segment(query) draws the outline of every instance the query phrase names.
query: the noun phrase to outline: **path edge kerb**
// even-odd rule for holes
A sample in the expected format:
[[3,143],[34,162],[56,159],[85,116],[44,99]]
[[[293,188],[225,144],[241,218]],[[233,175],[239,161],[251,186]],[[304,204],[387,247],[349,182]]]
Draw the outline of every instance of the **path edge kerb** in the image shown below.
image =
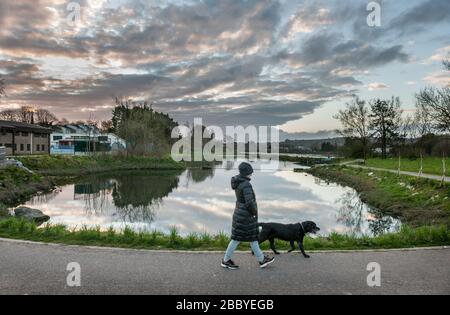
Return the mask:
[[[221,251],[216,250],[212,251],[201,250],[197,251],[193,250],[173,250],[163,249],[159,250],[149,249],[138,249],[114,247],[91,246],[62,244],[58,243],[50,243],[21,240],[4,238],[0,238],[0,243],[4,243],[28,245],[33,245],[64,248],[83,249],[97,250],[114,251],[124,251],[150,253],[163,253],[194,254],[223,254],[225,250]],[[436,246],[434,247],[417,247],[411,248],[389,249],[376,249],[354,250],[315,250],[307,251],[310,253],[321,254],[344,253],[356,253],[397,252],[420,251],[443,250],[450,250],[450,246]],[[236,251],[236,253],[247,253],[250,251]]]

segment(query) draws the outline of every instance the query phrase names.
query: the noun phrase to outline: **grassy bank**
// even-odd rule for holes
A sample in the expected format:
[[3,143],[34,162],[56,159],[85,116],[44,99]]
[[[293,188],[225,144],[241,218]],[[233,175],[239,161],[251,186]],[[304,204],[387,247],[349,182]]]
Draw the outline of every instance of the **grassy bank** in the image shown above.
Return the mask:
[[450,185],[441,186],[438,181],[426,180],[420,180],[413,177],[405,176],[398,177],[397,175],[385,172],[374,172],[366,170],[349,168],[341,166],[330,166],[310,169],[308,172],[317,177],[344,185],[352,187],[359,192],[362,200],[371,206],[379,210],[383,213],[401,219],[403,223],[416,227],[426,225],[438,225],[443,224],[450,227]]
[[0,220],[1,220],[9,216],[9,212],[7,208],[4,204],[0,204]]
[[[71,231],[63,226],[53,226],[47,225],[42,228],[38,228],[33,224],[13,219],[0,221],[0,237],[16,239],[73,245],[100,246],[141,249],[167,249],[190,250],[225,250],[230,239],[226,234],[212,235],[206,233],[200,234],[191,234],[182,238],[174,227],[169,235],[155,231],[138,233],[127,228],[122,232],[117,232],[112,229],[103,232],[99,228],[94,229],[84,228],[78,231]],[[376,237],[358,237],[333,234],[328,237],[322,237],[314,239],[310,238],[305,239],[305,246],[307,250],[335,250],[358,249],[384,249],[418,247],[450,245],[450,231],[445,227],[431,227],[411,228],[404,226],[400,232]],[[289,249],[288,243],[279,241],[277,247],[284,250]],[[263,250],[268,250],[269,243],[265,242],[262,246]],[[246,245],[242,245],[239,249],[246,250],[250,248]]]
[[[442,164],[442,158],[428,157],[423,159],[423,172],[429,174],[442,175],[443,171]],[[368,159],[366,162],[366,166],[379,168],[383,168],[397,170],[398,168],[398,158],[390,158],[385,160],[379,159]],[[414,172],[419,172],[420,168],[420,159],[408,159],[406,158],[401,160],[401,170],[405,171]],[[450,177],[450,158],[446,158],[446,175]]]
[[51,190],[54,186],[53,180],[44,177],[38,174],[33,174],[21,169],[13,167],[10,167],[5,169],[0,169],[0,216],[4,215],[8,212],[5,210],[6,206],[12,206],[24,201],[25,201],[34,195],[40,192],[45,192]]
[[164,158],[142,157],[126,157],[106,155],[92,156],[47,156],[40,156],[18,157],[16,159],[22,162],[28,168],[41,174],[54,176],[75,175],[86,175],[101,172],[125,170],[157,169],[161,170],[170,169],[183,169],[186,165],[173,161],[170,157]]
[[104,155],[106,156],[38,156],[16,157],[15,159],[21,161],[26,167],[34,172],[33,174],[15,167],[10,167],[6,169],[0,169],[0,216],[5,217],[5,212],[2,208],[15,206],[27,200],[37,193],[50,191],[57,185],[64,184],[69,181],[71,177],[78,176],[116,171],[139,170],[181,170],[185,169],[186,165],[182,163],[178,163],[169,158],[133,157],[128,158],[123,157]]

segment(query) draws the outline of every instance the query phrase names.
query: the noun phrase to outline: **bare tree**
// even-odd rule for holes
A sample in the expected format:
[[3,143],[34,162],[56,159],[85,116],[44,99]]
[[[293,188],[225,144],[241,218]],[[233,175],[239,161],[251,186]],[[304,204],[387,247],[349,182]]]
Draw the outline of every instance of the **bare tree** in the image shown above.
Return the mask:
[[49,111],[45,109],[38,109],[40,110],[36,110],[35,115],[36,119],[36,123],[40,125],[41,126],[47,127],[51,127],[54,123],[58,121],[57,117],[52,113]]
[[417,131],[418,137],[422,137],[433,132],[433,119],[431,115],[431,113],[428,107],[423,104],[417,101],[416,106],[416,111],[414,117],[415,123],[417,127]]
[[372,132],[372,136],[377,139],[381,148],[383,160],[387,158],[387,150],[389,145],[393,145],[399,138],[400,134],[402,112],[401,107],[400,99],[393,97],[390,101],[377,99],[371,103],[372,112],[370,116],[371,120],[370,128]]
[[12,121],[18,121],[18,111],[14,109],[7,109],[5,110],[0,112],[0,118],[1,120]]
[[418,125],[417,127],[415,116],[411,115],[407,115],[406,117],[402,119],[401,129],[400,132],[400,137],[406,142],[410,141],[409,142],[410,144],[414,142],[418,135]]
[[[423,89],[420,93],[416,95],[417,103],[430,117],[433,120],[434,126],[438,131],[444,132],[450,132],[450,87],[438,88],[430,87]],[[450,60],[448,59],[443,61],[444,68],[450,71]]]
[[30,123],[34,123],[34,109],[33,107],[25,106],[20,107],[22,108],[16,109],[8,109],[1,112],[0,115],[1,118],[6,120],[19,122]]
[[441,89],[430,87],[424,89],[416,96],[418,104],[426,110],[432,118],[434,122],[436,129],[442,132],[450,132],[450,88],[443,88]]
[[433,133],[433,120],[432,116],[428,107],[418,101],[416,104],[416,111],[414,117],[414,122],[418,141],[417,143],[420,154],[422,157],[424,146],[424,138],[425,136]]
[[70,122],[67,120],[69,119],[63,118],[59,120],[56,124],[61,126],[62,125],[68,125]]
[[35,108],[31,106],[22,106],[18,111],[18,120],[21,122],[25,123],[34,124],[34,118]]
[[91,152],[91,148],[93,152],[97,152],[96,142],[95,140],[98,135],[98,129],[99,121],[95,119],[95,117],[91,114],[85,124],[88,126],[88,132],[89,140],[88,147],[88,151]]
[[344,128],[338,131],[339,133],[348,138],[357,138],[361,143],[363,150],[363,155],[365,160],[368,152],[369,140],[370,112],[370,111],[365,101],[355,97],[351,102],[346,104],[346,110],[340,110],[338,114],[334,118],[339,120]]
[[112,121],[102,121],[101,124],[101,132],[104,133],[110,133],[112,130],[113,126]]

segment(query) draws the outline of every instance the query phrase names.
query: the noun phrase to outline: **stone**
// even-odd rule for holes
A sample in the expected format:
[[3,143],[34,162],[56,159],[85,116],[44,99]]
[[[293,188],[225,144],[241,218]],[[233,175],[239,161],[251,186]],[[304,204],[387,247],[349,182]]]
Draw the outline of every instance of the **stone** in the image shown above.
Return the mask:
[[19,207],[14,210],[14,211],[16,218],[23,219],[29,222],[33,222],[39,225],[44,223],[50,220],[50,217],[46,215],[41,211],[39,210],[26,207]]

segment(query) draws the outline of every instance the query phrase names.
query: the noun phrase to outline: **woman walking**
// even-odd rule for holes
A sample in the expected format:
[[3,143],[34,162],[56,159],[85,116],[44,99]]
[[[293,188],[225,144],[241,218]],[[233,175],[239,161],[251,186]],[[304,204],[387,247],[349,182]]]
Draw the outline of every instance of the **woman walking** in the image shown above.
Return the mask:
[[232,240],[229,245],[221,265],[224,268],[234,270],[240,268],[232,260],[232,255],[241,242],[250,242],[252,250],[259,262],[261,268],[264,268],[274,262],[274,259],[264,255],[259,246],[258,237],[259,233],[258,220],[258,207],[256,201],[256,197],[252,186],[250,182],[252,174],[254,173],[252,166],[248,163],[245,162],[240,164],[239,169],[240,174],[232,178],[231,183],[232,188],[235,192],[237,201],[233,217],[232,232]]

